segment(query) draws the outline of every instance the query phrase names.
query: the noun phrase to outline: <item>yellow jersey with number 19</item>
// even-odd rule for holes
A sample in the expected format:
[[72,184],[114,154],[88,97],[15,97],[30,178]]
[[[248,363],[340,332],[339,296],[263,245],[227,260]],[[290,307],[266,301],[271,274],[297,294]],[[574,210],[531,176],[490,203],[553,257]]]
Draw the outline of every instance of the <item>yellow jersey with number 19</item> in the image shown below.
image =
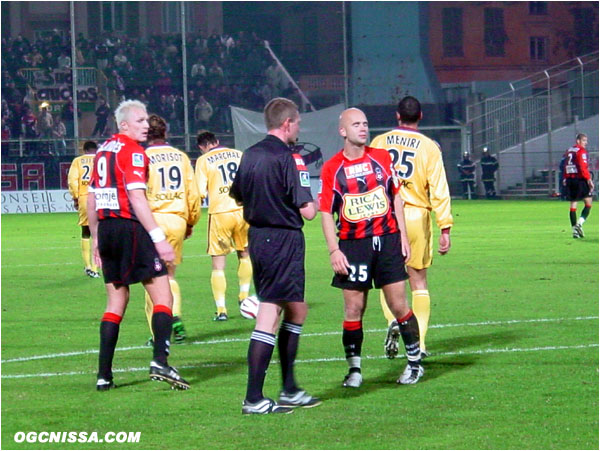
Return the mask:
[[400,194],[407,207],[413,206],[435,211],[437,225],[441,229],[453,226],[453,218],[451,212],[451,201],[440,147],[437,142],[429,138],[415,129],[404,127],[399,127],[374,138],[369,147],[386,149],[390,154],[400,179]]
[[150,207],[153,213],[175,214],[183,218],[191,226],[195,225],[200,217],[201,211],[200,198],[197,186],[195,182],[192,166],[188,156],[183,152],[171,146],[162,144],[149,146],[145,151],[149,161],[147,187],[147,196]]
[[200,194],[203,199],[208,197],[209,203],[208,213],[213,214],[230,212],[242,209],[242,206],[237,205],[236,201],[229,196],[229,190],[237,172],[242,154],[239,150],[222,147],[217,147],[199,157],[196,162],[195,174]]

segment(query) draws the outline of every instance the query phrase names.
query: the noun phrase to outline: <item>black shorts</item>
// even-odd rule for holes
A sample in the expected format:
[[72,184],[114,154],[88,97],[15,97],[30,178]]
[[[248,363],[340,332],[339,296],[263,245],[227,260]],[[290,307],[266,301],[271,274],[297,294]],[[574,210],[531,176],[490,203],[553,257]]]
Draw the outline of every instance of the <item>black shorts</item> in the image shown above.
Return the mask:
[[304,260],[305,256],[305,245],[304,236],[301,230],[277,228],[259,228],[251,226],[249,230],[249,252],[253,270],[253,279],[258,298],[263,302],[277,303],[290,302],[304,302],[305,278]]
[[572,201],[578,201],[582,200],[587,197],[591,197],[591,194],[589,186],[586,180],[581,178],[566,178],[566,196],[567,200]]
[[105,283],[110,283],[127,286],[136,283],[167,274],[167,267],[159,257],[154,244],[149,235],[139,222],[121,218],[111,218],[99,221],[98,228],[98,247],[102,263],[102,269]]
[[371,289],[374,281],[375,288],[380,288],[386,285],[409,279],[405,267],[405,260],[402,254],[400,234],[396,233],[377,237],[372,237],[354,240],[339,240],[339,248],[345,255],[350,265],[349,275],[343,275],[335,274],[332,281],[332,286],[343,289],[357,290],[362,291]]

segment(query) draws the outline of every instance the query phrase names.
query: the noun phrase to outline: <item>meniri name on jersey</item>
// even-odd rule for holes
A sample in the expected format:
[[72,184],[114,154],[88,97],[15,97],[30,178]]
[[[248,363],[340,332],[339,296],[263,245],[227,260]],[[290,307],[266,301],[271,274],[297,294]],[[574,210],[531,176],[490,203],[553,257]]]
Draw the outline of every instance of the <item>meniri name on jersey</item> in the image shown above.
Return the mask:
[[390,205],[383,186],[379,186],[365,193],[353,194],[344,194],[343,198],[342,213],[343,217],[349,222],[356,223],[366,219],[369,220],[374,218],[383,216],[388,212]]
[[401,146],[416,149],[418,149],[421,143],[420,139],[414,137],[410,137],[393,134],[386,136],[386,144],[389,145]]

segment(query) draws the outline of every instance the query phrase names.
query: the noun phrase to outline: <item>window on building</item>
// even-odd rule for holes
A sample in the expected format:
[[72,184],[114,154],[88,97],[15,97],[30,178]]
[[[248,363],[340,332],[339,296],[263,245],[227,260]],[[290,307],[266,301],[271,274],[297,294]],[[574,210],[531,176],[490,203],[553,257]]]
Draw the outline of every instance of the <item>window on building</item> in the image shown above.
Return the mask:
[[547,15],[548,13],[548,7],[547,2],[543,1],[531,1],[533,2],[529,2],[529,14],[532,15]]
[[124,2],[115,1],[113,2],[102,2],[102,27],[103,31],[111,32],[114,31],[124,31],[124,10],[125,6]]
[[464,56],[463,47],[463,8],[443,8],[442,13],[443,39],[443,55],[446,57],[455,57]]
[[501,57],[505,56],[505,43],[508,39],[505,31],[504,22],[504,10],[501,8],[484,8],[484,33],[485,55],[491,57]]
[[[162,31],[166,33],[181,33],[181,15],[180,2],[163,2],[162,11]],[[192,29],[191,24],[192,20],[191,13],[191,2],[184,2],[184,6],[186,19],[186,31],[191,33]]]
[[547,59],[548,39],[545,37],[530,37],[530,57],[532,61],[546,61]]
[[594,11],[590,8],[574,8],[571,10],[574,19],[575,51],[578,56],[592,52],[598,48],[598,44],[597,31],[594,33]]

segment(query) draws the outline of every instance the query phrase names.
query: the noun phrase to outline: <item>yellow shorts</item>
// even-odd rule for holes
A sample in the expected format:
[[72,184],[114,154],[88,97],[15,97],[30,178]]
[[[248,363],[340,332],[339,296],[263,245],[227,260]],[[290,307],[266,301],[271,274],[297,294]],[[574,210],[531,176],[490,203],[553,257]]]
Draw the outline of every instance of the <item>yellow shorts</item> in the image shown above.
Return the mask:
[[240,209],[232,212],[213,214],[209,214],[208,235],[208,248],[207,253],[212,256],[225,255],[229,254],[233,248],[237,251],[243,251],[248,245],[248,231],[249,225],[243,220],[243,210]]
[[404,208],[404,214],[411,251],[411,256],[406,265],[415,269],[423,269],[431,266],[433,258],[433,239],[431,214],[427,209],[408,206]]
[[83,226],[87,226],[89,225],[88,221],[87,208],[87,194],[86,196],[82,196],[78,198],[78,208],[79,220],[78,225]]
[[182,259],[183,244],[185,236],[187,225],[186,221],[181,217],[175,214],[153,213],[153,216],[158,225],[164,232],[168,241],[174,249],[175,253],[174,265],[178,265],[181,263]]

